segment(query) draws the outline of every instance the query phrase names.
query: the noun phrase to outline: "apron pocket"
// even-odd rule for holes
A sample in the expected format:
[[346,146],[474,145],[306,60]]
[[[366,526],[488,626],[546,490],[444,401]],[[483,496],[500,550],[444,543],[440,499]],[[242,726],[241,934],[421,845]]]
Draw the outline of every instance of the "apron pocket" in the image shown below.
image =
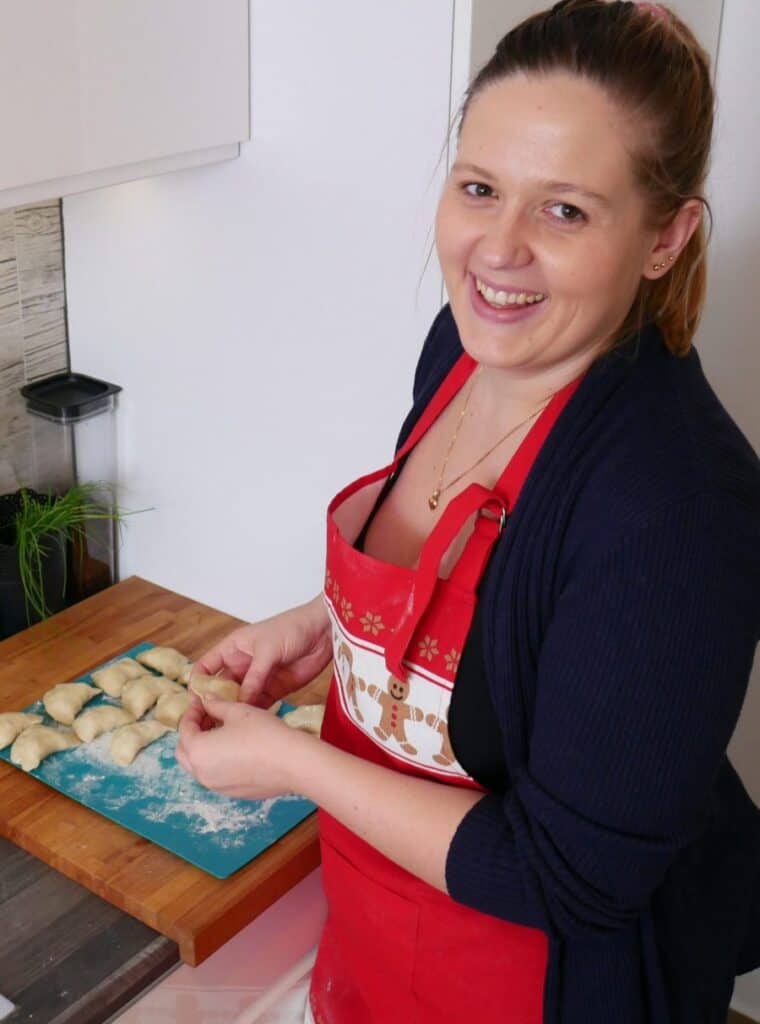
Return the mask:
[[321,841],[322,863],[322,881],[328,904],[328,917],[325,927],[331,941],[325,944],[333,963],[316,973],[328,978],[338,989],[352,983],[370,1011],[371,1019],[380,1023],[396,1020],[417,1024],[416,999],[411,991],[415,964],[419,911],[416,905],[368,875],[323,837]]

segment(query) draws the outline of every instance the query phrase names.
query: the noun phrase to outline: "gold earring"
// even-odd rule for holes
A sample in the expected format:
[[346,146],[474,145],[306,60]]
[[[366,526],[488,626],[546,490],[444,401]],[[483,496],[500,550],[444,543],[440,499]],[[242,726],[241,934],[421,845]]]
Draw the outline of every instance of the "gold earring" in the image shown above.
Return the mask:
[[[655,263],[652,267],[653,270],[659,270],[665,267],[666,265],[665,263],[659,264]],[[668,261],[671,262],[673,261],[674,257],[671,253],[668,257]]]

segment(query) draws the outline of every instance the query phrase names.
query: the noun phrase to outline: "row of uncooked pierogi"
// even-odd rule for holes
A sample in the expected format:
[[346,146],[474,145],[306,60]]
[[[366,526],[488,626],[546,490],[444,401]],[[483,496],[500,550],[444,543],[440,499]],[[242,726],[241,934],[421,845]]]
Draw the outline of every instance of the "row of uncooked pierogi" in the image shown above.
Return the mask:
[[[44,726],[42,715],[26,712],[0,712],[0,750],[12,743],[10,760],[26,771],[34,770],[50,754],[90,742],[106,732],[113,732],[110,749],[113,760],[125,768],[133,762],[139,751],[171,730],[175,730],[190,701],[187,686],[200,695],[235,701],[239,698],[240,686],[232,680],[193,672],[193,663],[174,647],[153,647],[137,654],[136,658],[126,657],[90,674],[95,686],[82,682],[57,684],[42,696],[45,712],[60,725]],[[323,707],[316,705],[300,708],[282,717],[286,724],[319,734]],[[82,711],[86,704],[101,693],[121,701],[121,705],[106,704]],[[138,721],[152,709],[152,718]],[[280,705],[279,701],[269,709],[276,713]],[[156,676],[148,668],[160,672]]]

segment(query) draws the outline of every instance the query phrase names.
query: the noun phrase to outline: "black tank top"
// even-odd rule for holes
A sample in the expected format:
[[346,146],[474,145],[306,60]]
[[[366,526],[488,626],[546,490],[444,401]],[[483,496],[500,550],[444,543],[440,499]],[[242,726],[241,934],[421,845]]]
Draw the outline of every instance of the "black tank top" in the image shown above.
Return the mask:
[[[488,790],[503,793],[508,787],[508,774],[502,746],[502,739],[487,684],[483,651],[481,602],[478,601],[456,675],[449,710],[448,732],[452,747],[458,761],[468,774]],[[378,510],[392,488],[407,458],[408,452],[400,461],[397,473],[386,480],[364,525],[354,544],[356,550],[363,551],[367,532]],[[479,597],[487,577],[487,569],[476,591]]]

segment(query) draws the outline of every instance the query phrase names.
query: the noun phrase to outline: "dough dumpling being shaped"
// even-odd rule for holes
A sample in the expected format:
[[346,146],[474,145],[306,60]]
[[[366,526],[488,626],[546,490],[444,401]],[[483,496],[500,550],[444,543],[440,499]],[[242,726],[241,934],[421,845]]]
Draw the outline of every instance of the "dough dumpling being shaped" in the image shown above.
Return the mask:
[[49,716],[58,722],[67,725],[71,725],[76,717],[87,702],[100,694],[100,690],[85,683],[79,682],[58,684],[46,692],[42,697],[43,704]]
[[181,692],[164,694],[157,700],[154,711],[154,719],[174,730],[178,728],[179,722],[190,702],[190,695],[184,688]]
[[79,745],[80,741],[72,729],[47,726],[38,724],[24,730],[17,738],[11,747],[10,756],[12,762],[20,767],[25,771],[31,771],[37,768],[43,759],[53,753],[71,748]]
[[239,684],[231,680],[215,676],[196,674],[189,679],[188,688],[202,697],[208,696],[231,702],[238,701],[241,688]]
[[192,661],[188,661],[185,665],[177,678],[177,682],[188,685],[194,668],[194,664]]
[[133,658],[126,657],[106,667],[91,673],[92,680],[100,689],[113,698],[119,698],[124,684],[130,679],[137,678],[145,674],[145,668]]
[[136,660],[142,665],[159,672],[164,676],[174,680],[180,679],[187,667],[191,664],[189,659],[174,648],[157,646],[136,654]]
[[0,714],[0,749],[7,747],[24,731],[34,725],[42,723],[43,717],[39,714],[24,712],[6,712]]
[[153,719],[146,721],[125,725],[117,729],[113,734],[111,742],[111,754],[114,761],[118,764],[125,767],[132,763],[139,751],[170,731],[170,727]]
[[74,721],[73,729],[80,740],[85,743],[89,743],[97,737],[118,727],[134,722],[134,716],[124,708],[111,705],[103,705],[84,710]]
[[282,716],[281,720],[290,727],[311,733],[319,737],[326,707],[320,704],[300,706]]
[[151,674],[146,674],[136,679],[130,680],[123,687],[121,696],[122,706],[137,719],[141,718],[156,702],[163,694],[182,692],[182,687],[174,681],[163,676],[155,676]]

